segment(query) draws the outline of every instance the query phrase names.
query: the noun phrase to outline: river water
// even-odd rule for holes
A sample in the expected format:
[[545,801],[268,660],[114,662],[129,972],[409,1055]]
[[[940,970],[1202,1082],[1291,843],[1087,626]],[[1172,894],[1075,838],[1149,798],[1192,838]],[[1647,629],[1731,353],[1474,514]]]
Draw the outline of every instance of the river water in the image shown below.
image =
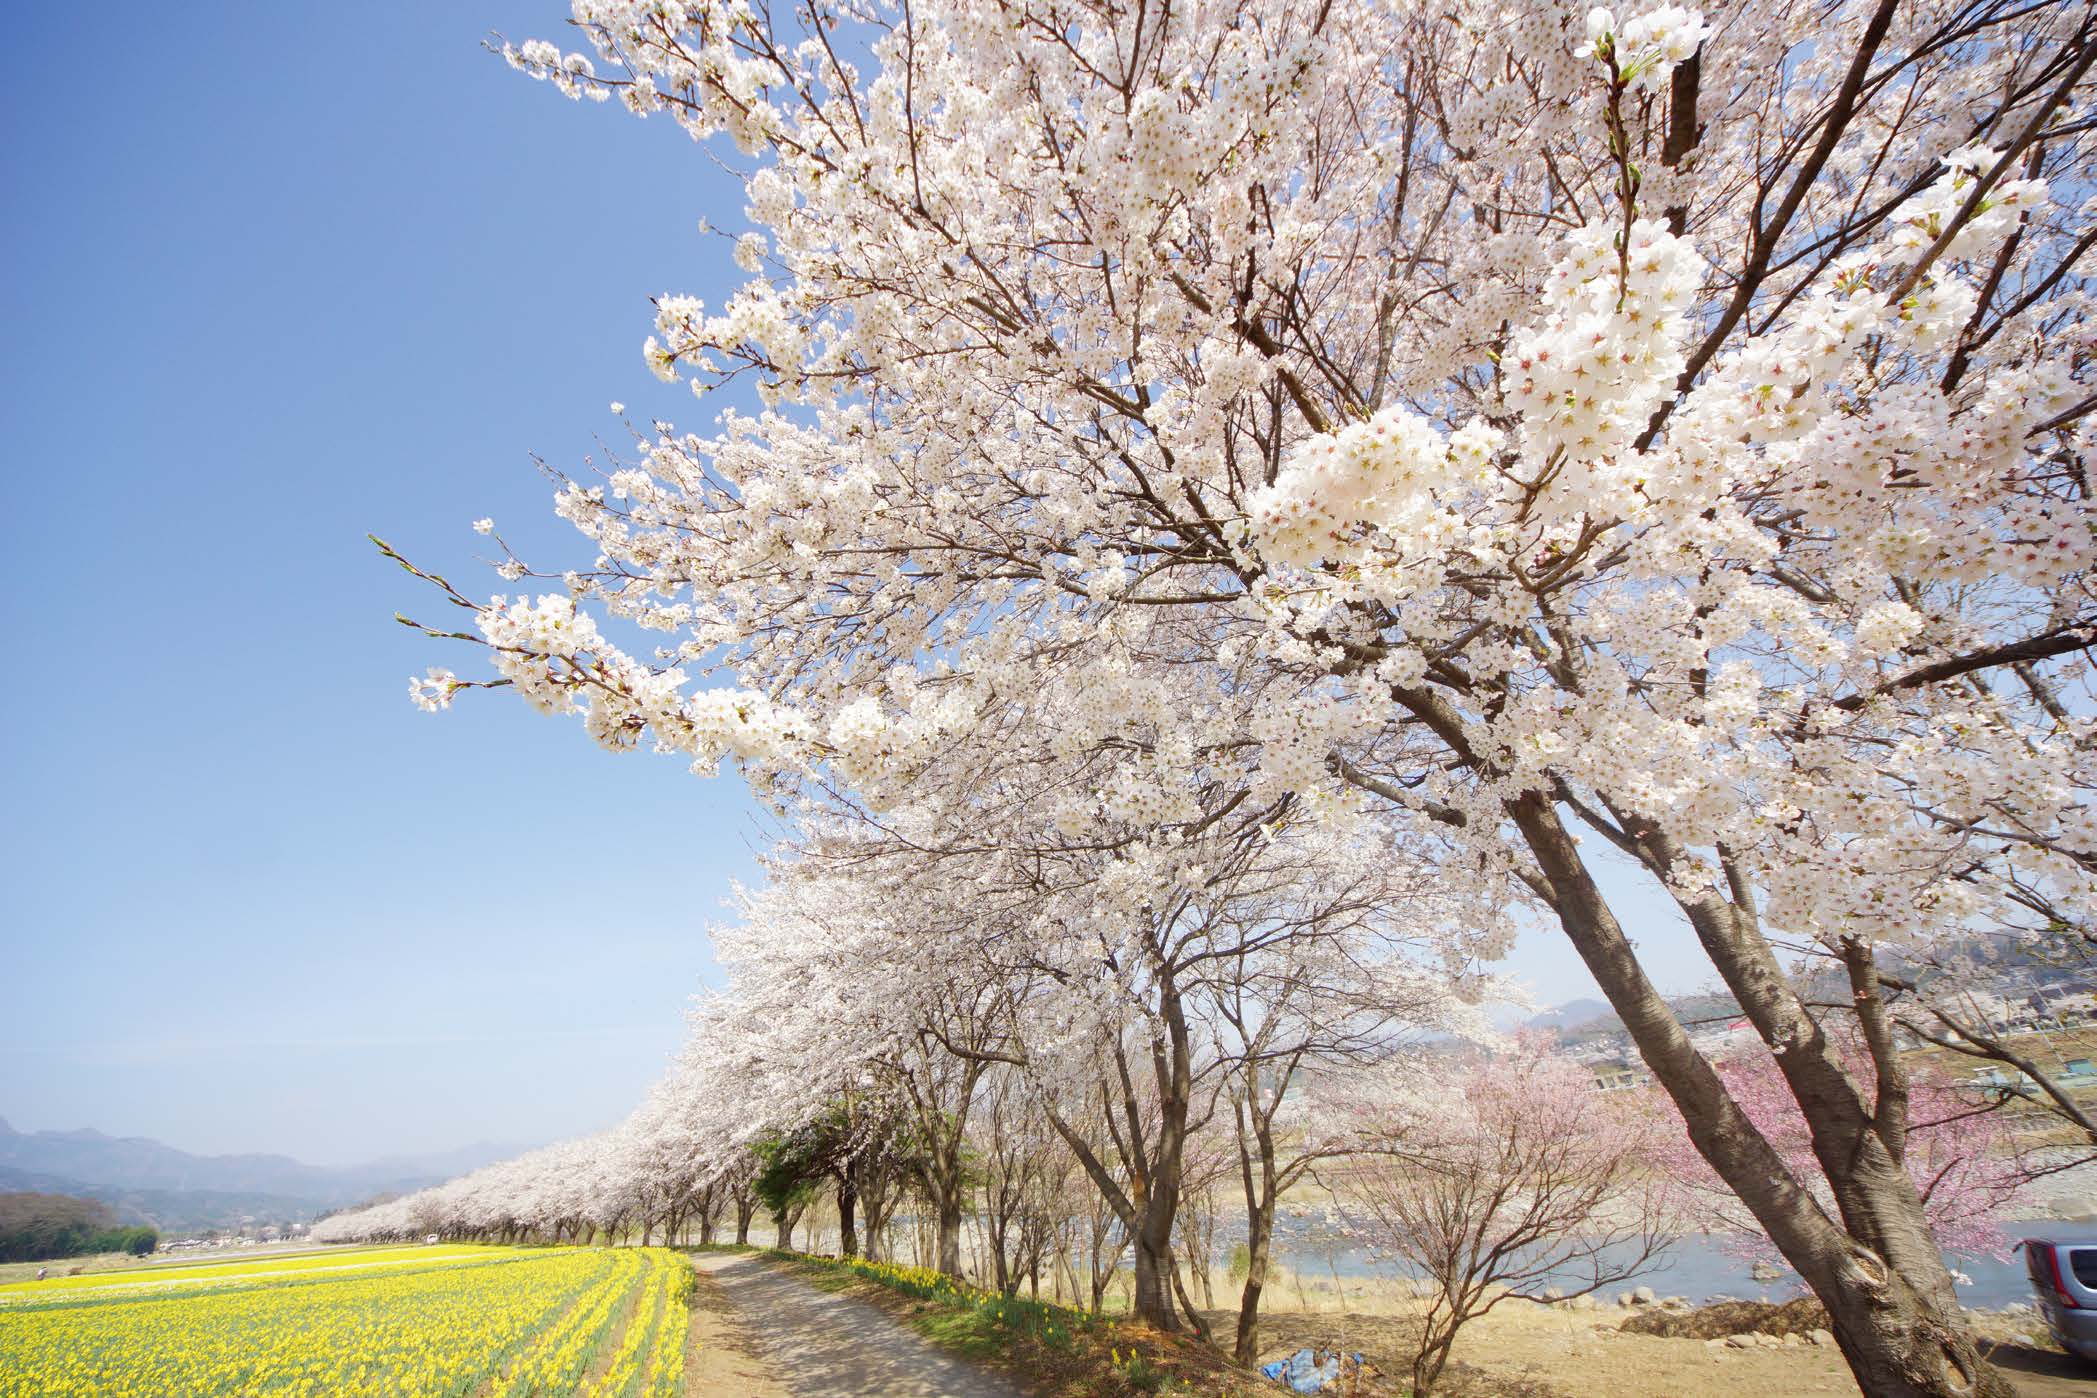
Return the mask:
[[[1785,1300],[1803,1291],[1793,1273],[1773,1281],[1757,1281],[1751,1273],[1752,1261],[1742,1257],[1729,1239],[1708,1235],[1690,1235],[1679,1239],[1647,1268],[1597,1293],[1606,1303],[1618,1293],[1644,1284],[1662,1296],[1681,1296],[1696,1304],[1723,1298]],[[1959,1286],[1960,1301],[1970,1309],[1998,1309],[2011,1303],[2032,1301],[2030,1282],[2022,1262],[2013,1255],[2009,1260],[1967,1256],[1947,1257],[1949,1264],[1972,1281]],[[1300,1245],[1276,1248],[1276,1259],[1308,1279],[1324,1276],[1402,1278],[1419,1274],[1405,1265],[1389,1262],[1356,1248],[1324,1249]],[[2002,1230],[2014,1242],[2020,1235],[2017,1221],[2004,1221]],[[1560,1284],[1577,1285],[1569,1276]]]

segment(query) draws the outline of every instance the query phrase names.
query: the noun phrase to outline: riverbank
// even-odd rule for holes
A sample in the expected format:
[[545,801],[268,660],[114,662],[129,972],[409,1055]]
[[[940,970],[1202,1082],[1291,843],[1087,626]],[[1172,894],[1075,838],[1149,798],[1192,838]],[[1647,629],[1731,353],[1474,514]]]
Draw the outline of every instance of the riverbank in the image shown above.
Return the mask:
[[[1800,1283],[1790,1271],[1766,1267],[1758,1274],[1756,1256],[1733,1237],[1694,1233],[1676,1240],[1650,1263],[1625,1276],[1611,1292],[1647,1285],[1664,1295],[1679,1295],[1696,1304],[1726,1299],[1779,1301],[1800,1293]],[[1293,1277],[1345,1291],[1379,1281],[1406,1285],[1406,1268],[1352,1246],[1284,1246],[1276,1250],[1275,1261]],[[2003,1257],[1956,1255],[1946,1258],[1958,1276],[1960,1301],[1971,1309],[1992,1310],[2030,1300],[2031,1286],[2023,1264],[2013,1248]],[[2097,1179],[2085,1174],[2083,1180],[2092,1193],[2079,1196],[2064,1192],[2045,1200],[2054,1207],[2020,1209],[2020,1217],[2000,1221],[2005,1239],[2014,1246],[2028,1223],[2089,1216],[2097,1191]],[[1225,1266],[1212,1263],[1216,1291],[1225,1290]],[[1567,1285],[1571,1278],[1547,1278]]]
[[[1448,1398],[1703,1398],[1770,1398],[1826,1394],[1847,1398],[1859,1392],[1812,1302],[1699,1308],[1650,1300],[1622,1306],[1613,1295],[1551,1304],[1505,1299],[1461,1332],[1440,1391]],[[781,1268],[814,1288],[860,1298],[933,1343],[1000,1373],[1034,1398],[1133,1398],[1169,1381],[1182,1392],[1256,1398],[1285,1391],[1184,1335],[1165,1336],[1112,1315],[1093,1318],[1037,1302],[1002,1300],[910,1270],[774,1253],[751,1258]],[[1260,1361],[1284,1359],[1302,1348],[1365,1357],[1366,1367],[1341,1390],[1351,1398],[1401,1398],[1407,1391],[1425,1303],[1407,1282],[1368,1278],[1315,1278],[1284,1272],[1272,1280],[1260,1328]],[[2022,1305],[2015,1310],[1972,1312],[1971,1319],[2024,1398],[2088,1398],[2097,1391],[2097,1371],[2054,1350],[2035,1311]],[[1221,1347],[1227,1347],[1237,1320],[1221,1293],[1202,1313]],[[770,1324],[762,1315],[750,1318],[760,1332]]]
[[[1680,1398],[1689,1395],[1741,1398],[1826,1394],[1849,1398],[1859,1391],[1836,1347],[1795,1334],[1789,1339],[1674,1338],[1623,1329],[1636,1310],[1609,1305],[1594,1308],[1508,1300],[1464,1329],[1457,1340],[1444,1388],[1449,1398]],[[1369,1363],[1360,1398],[1397,1398],[1408,1391],[1410,1361],[1419,1335],[1421,1303],[1390,1282],[1351,1297],[1348,1310],[1278,1310],[1262,1317],[1262,1359],[1281,1357],[1305,1347],[1363,1354]],[[1993,1359],[2011,1373],[2021,1398],[2087,1398],[2097,1391],[2097,1368],[2084,1367],[2052,1347],[2034,1313],[1978,1312],[1973,1321],[1993,1347]],[[1214,1323],[1227,1324],[1231,1318],[1218,1312]]]

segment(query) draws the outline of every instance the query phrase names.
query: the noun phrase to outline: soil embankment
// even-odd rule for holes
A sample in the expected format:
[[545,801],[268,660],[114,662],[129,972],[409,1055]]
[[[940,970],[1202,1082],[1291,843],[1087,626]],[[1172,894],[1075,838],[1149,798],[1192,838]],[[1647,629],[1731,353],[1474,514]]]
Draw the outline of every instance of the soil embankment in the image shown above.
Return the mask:
[[[1742,1303],[1663,1313],[1659,1308],[1606,1305],[1549,1305],[1507,1300],[1462,1331],[1444,1387],[1450,1398],[1680,1398],[1689,1394],[1734,1398],[1829,1394],[1852,1398],[1860,1392],[1811,1301],[1777,1305]],[[1301,1347],[1363,1353],[1377,1373],[1363,1398],[1403,1394],[1419,1327],[1410,1299],[1370,1287],[1371,1295],[1349,1296],[1361,1309],[1271,1312],[1261,1319],[1262,1356],[1272,1359]],[[2022,1398],[2097,1398],[2097,1366],[2088,1366],[2050,1347],[2035,1316],[1986,1313],[1976,1316],[1996,1363],[2009,1373]],[[1743,1332],[1734,1321],[1757,1323]]]

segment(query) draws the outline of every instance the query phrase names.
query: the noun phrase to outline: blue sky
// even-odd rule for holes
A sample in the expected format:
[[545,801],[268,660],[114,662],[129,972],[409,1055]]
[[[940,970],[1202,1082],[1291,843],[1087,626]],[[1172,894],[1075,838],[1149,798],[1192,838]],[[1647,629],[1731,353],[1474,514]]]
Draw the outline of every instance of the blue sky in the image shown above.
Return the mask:
[[[5,692],[5,889],[0,909],[0,1113],[20,1129],[92,1126],[203,1151],[276,1150],[326,1164],[489,1139],[529,1144],[609,1124],[631,1105],[677,1043],[684,1001],[712,971],[703,931],[763,835],[738,781],[692,779],[676,761],[612,757],[500,695],[473,695],[438,719],[408,705],[406,676],[466,658],[396,627],[393,610],[436,614],[425,593],[371,551],[368,530],[477,593],[499,591],[468,523],[487,514],[528,558],[576,558],[529,454],[572,465],[615,428],[610,401],[696,426],[712,414],[642,366],[651,294],[680,289],[718,301],[737,274],[698,220],[739,224],[739,190],[672,125],[566,100],[480,49],[486,33],[562,38],[561,4],[451,0],[447,4],[45,6],[14,16],[15,73],[4,89],[0,406],[7,479],[5,622],[16,680]],[[1592,990],[1557,938],[1530,935],[1517,962],[1547,1004]]]

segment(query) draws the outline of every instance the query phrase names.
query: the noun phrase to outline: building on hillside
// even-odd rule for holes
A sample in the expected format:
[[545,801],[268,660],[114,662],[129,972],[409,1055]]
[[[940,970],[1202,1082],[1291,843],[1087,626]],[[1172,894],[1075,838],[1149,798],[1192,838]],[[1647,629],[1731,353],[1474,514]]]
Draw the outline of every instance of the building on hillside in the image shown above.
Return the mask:
[[1692,1031],[1690,1036],[1693,1046],[1710,1058],[1723,1061],[1760,1045],[1760,1039],[1752,1024],[1744,1016],[1721,1022],[1702,1026]]
[[1595,1084],[1598,1090],[1605,1092],[1630,1090],[1649,1085],[1653,1080],[1652,1075],[1641,1065],[1635,1065],[1618,1060],[1594,1065],[1593,1070]]

